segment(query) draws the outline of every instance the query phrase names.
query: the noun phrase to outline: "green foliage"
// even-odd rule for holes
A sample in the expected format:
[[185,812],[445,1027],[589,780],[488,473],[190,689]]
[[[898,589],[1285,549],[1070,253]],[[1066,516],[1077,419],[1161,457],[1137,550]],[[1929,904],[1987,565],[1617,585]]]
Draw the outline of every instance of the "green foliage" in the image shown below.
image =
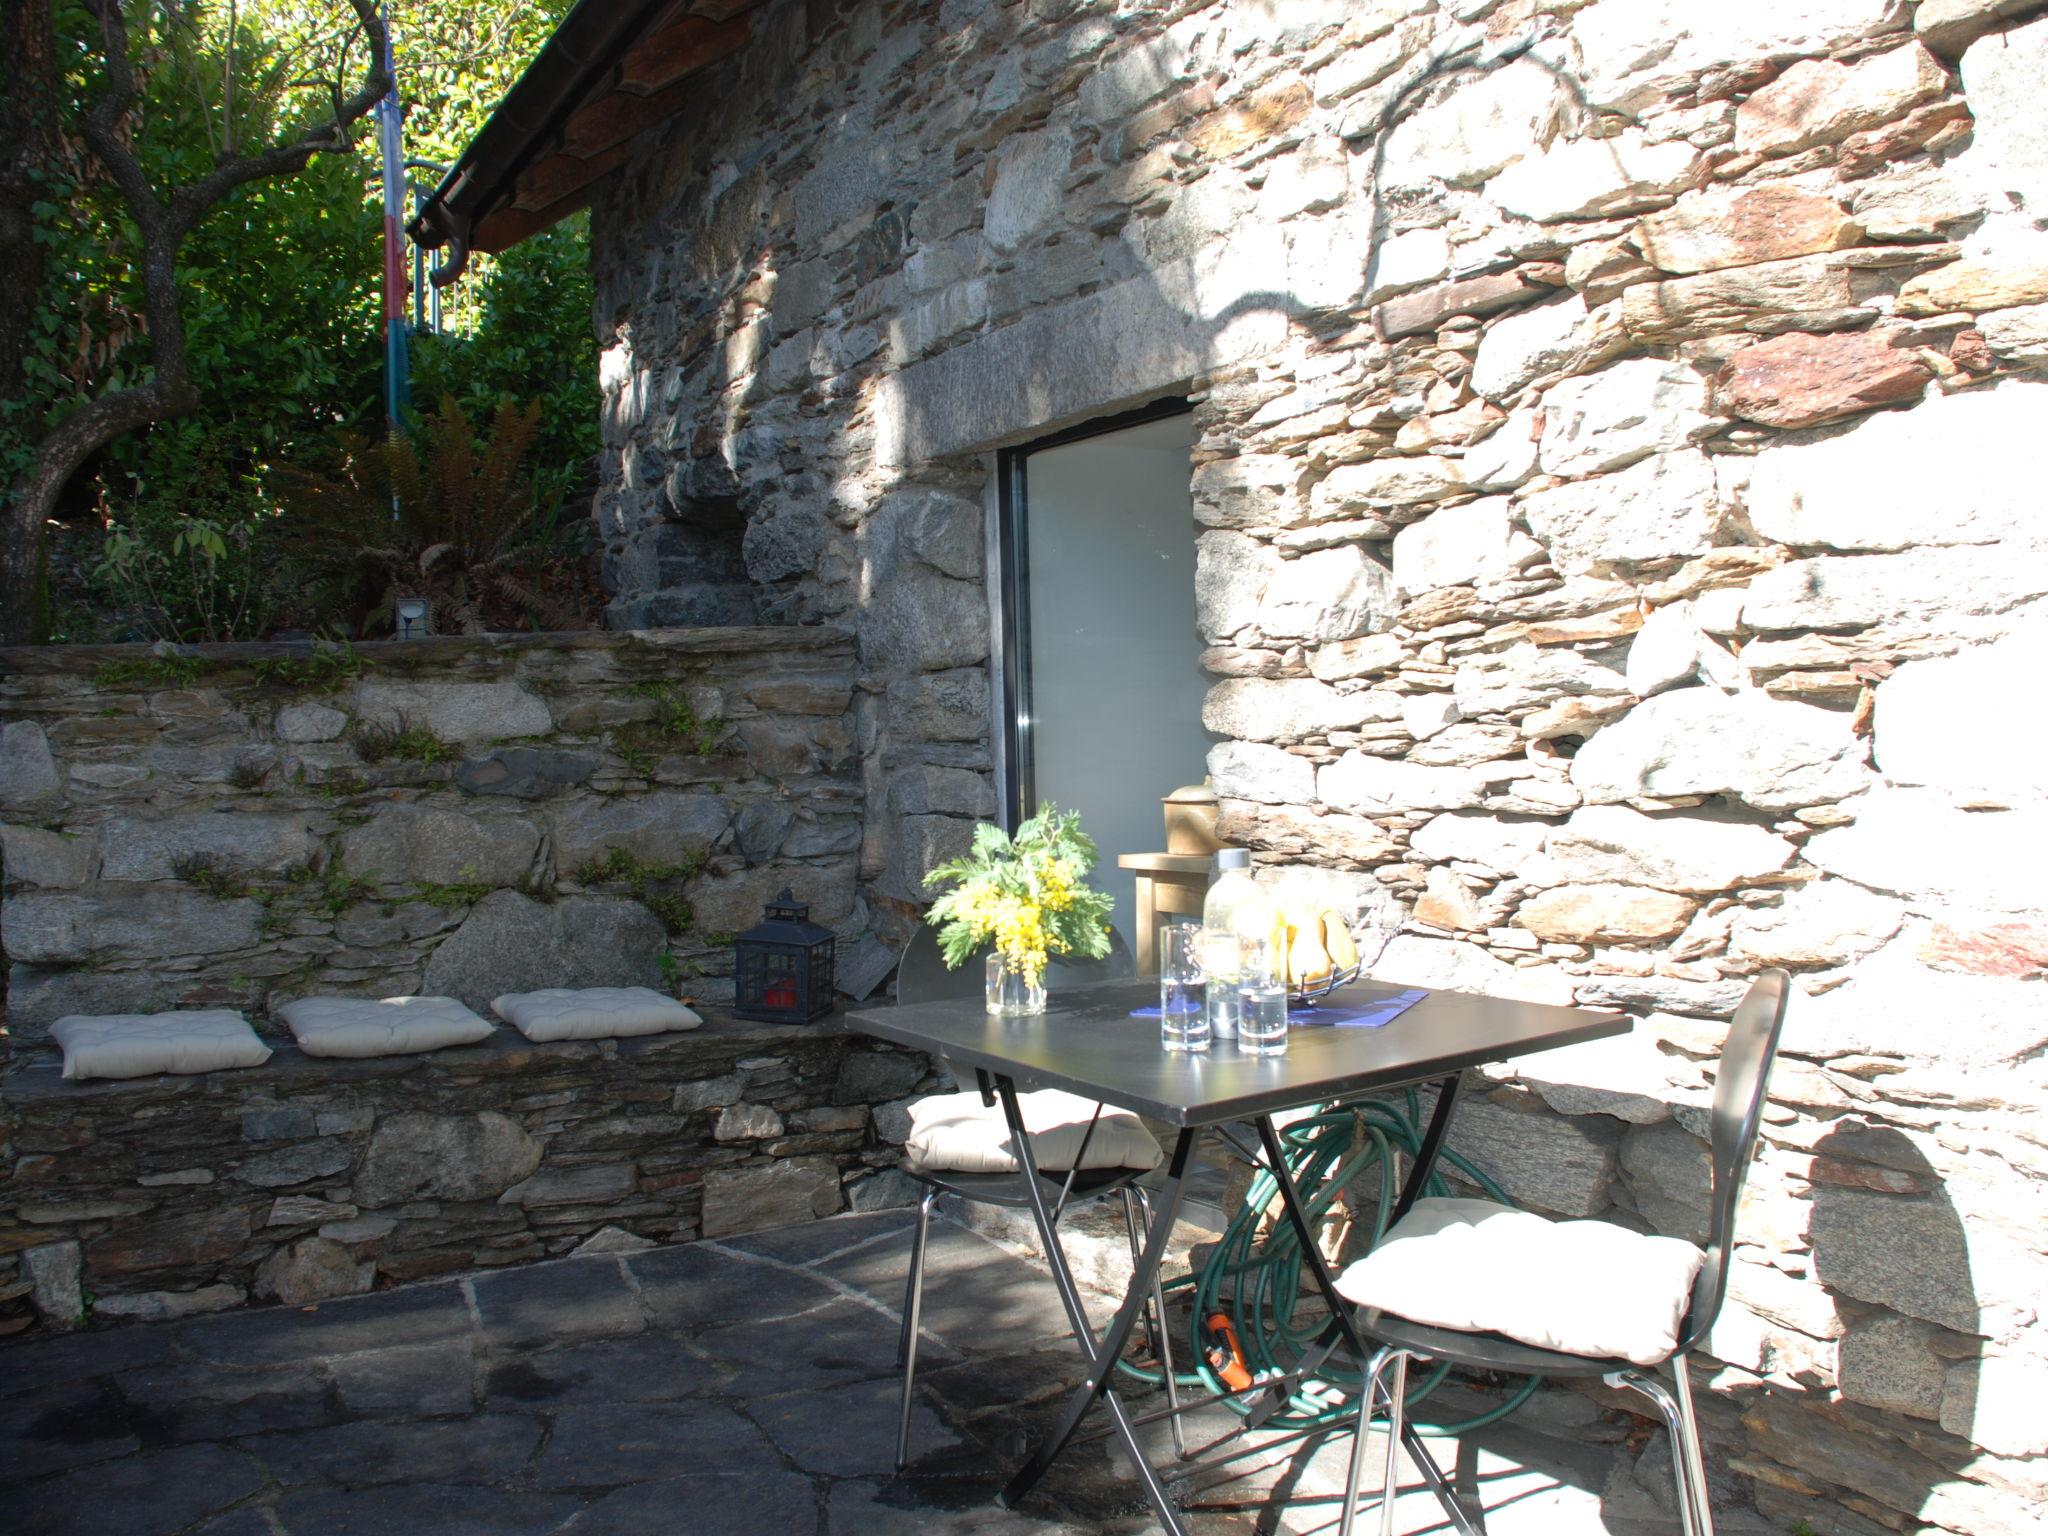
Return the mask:
[[337,858],[330,861],[320,876],[315,895],[316,905],[330,918],[338,918],[351,906],[374,895],[374,888],[367,880],[349,875]]
[[649,681],[635,685],[629,692],[652,701],[654,708],[649,720],[612,732],[611,748],[631,770],[646,778],[653,774],[658,755],[679,748],[700,756],[708,756],[715,750],[726,724],[718,716],[700,717],[680,684],[667,681]]
[[367,762],[376,763],[392,759],[416,762],[427,767],[458,759],[461,755],[459,747],[443,741],[424,725],[409,725],[401,720],[396,726],[387,726],[376,722],[359,721],[351,732],[358,754]]
[[581,490],[600,443],[600,422],[595,396],[599,349],[590,317],[595,302],[589,273],[587,217],[581,214],[502,253],[487,272],[466,275],[459,287],[476,314],[468,333],[416,337],[412,394],[417,401],[453,396],[473,419],[484,419],[505,399],[531,400],[539,407],[539,427],[532,446],[533,479],[542,504],[566,504]]
[[[479,882],[466,882],[449,884],[425,883],[419,886],[416,893],[417,899],[439,908],[448,908],[471,905],[480,900],[494,888],[488,884]],[[465,874],[475,871],[466,869]]]
[[[265,580],[277,465],[314,461],[335,429],[382,430],[382,223],[374,133],[360,124],[352,151],[320,155],[294,176],[251,183],[228,196],[187,237],[176,268],[198,410],[112,443],[72,489],[66,515],[97,512],[123,541],[85,564],[88,580],[54,587],[59,638],[245,638],[289,621],[325,628],[326,615],[279,603],[300,594]],[[141,99],[127,127],[144,171],[161,194],[204,173],[222,152],[251,150],[330,112],[326,80],[358,78],[365,57],[352,12],[338,0],[145,3],[127,7]],[[0,402],[0,484],[18,477],[43,430],[88,399],[147,377],[152,365],[142,306],[139,238],[118,191],[78,140],[78,125],[102,88],[96,23],[79,0],[53,0],[61,84],[62,154],[43,170],[44,195],[33,212],[49,265],[36,303],[28,398]],[[481,419],[504,395],[540,401],[533,475],[549,505],[576,486],[597,446],[596,369],[585,229],[578,219],[497,259],[478,258],[468,279],[443,297],[452,334],[417,340],[416,375],[427,399],[449,392]],[[565,0],[398,0],[387,7],[407,111],[407,155],[445,164],[466,144],[569,6]]]
[[[705,869],[706,856],[697,851],[676,862],[643,862],[627,848],[615,847],[600,857],[587,860],[574,873],[575,882],[583,886],[620,885],[657,916],[671,933],[685,933],[694,925],[694,907],[674,884],[691,878]],[[656,888],[666,883],[668,888]]]
[[364,672],[368,664],[364,655],[350,644],[337,646],[318,646],[304,656],[284,656],[259,660],[251,666],[251,676],[257,684],[316,694],[329,694],[338,691]]
[[224,866],[211,855],[196,853],[181,857],[172,864],[172,873],[176,878],[201,889],[217,900],[232,900],[249,896],[251,887],[243,875]]
[[246,791],[253,791],[261,788],[270,773],[270,764],[258,755],[238,758],[227,774],[228,781],[233,787]]
[[93,686],[103,692],[127,691],[146,688],[180,688],[189,686],[202,675],[205,666],[199,659],[168,650],[160,650],[144,660],[103,662],[94,668]]
[[957,968],[990,941],[1021,971],[1040,976],[1049,955],[1071,953],[1098,959],[1110,952],[1108,919],[1114,899],[1084,884],[1097,858],[1096,844],[1081,830],[1078,812],[1063,812],[1050,803],[1019,826],[1014,838],[992,823],[977,825],[969,854],[939,866],[925,877],[928,888],[949,887],[931,907],[927,919],[935,925],[947,965]]
[[547,573],[575,546],[556,530],[552,507],[543,505],[523,465],[539,425],[539,406],[500,402],[481,436],[455,398],[444,395],[434,413],[420,419],[413,433],[372,442],[350,433],[336,438],[331,465],[323,470],[281,467],[276,481],[290,533],[288,558],[319,608],[342,617],[352,632],[368,634],[390,625],[394,599],[409,594],[428,599],[438,629],[475,633],[523,613],[530,623],[574,628],[582,617],[547,591]]

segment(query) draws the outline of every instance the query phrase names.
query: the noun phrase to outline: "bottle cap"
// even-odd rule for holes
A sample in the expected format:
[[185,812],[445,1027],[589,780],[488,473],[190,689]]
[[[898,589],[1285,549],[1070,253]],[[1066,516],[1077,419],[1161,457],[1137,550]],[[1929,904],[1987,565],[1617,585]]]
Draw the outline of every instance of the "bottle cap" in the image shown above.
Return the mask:
[[1218,851],[1215,855],[1215,867],[1219,872],[1233,870],[1248,870],[1251,865],[1250,851],[1244,849],[1226,848]]

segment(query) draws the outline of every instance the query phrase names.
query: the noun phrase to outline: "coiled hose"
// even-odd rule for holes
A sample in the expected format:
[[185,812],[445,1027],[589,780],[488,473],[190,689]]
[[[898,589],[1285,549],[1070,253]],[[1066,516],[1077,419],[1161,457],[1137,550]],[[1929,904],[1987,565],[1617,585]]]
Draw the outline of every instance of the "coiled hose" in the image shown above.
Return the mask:
[[[1326,1320],[1319,1306],[1298,1318],[1304,1256],[1292,1221],[1275,1218],[1262,1237],[1258,1229],[1279,1188],[1271,1172],[1261,1167],[1207,1263],[1199,1272],[1162,1283],[1168,1293],[1193,1288],[1185,1358],[1194,1361],[1194,1371],[1176,1374],[1177,1384],[1216,1394],[1227,1390],[1201,1348],[1202,1321],[1220,1310],[1229,1316],[1253,1378],[1285,1374],[1307,1353]],[[1396,1151],[1413,1161],[1420,1153],[1422,1138],[1419,1097],[1409,1089],[1402,1109],[1380,1101],[1325,1107],[1280,1129],[1283,1156],[1313,1230],[1352,1182],[1377,1176],[1379,1190],[1373,1242],[1383,1236],[1398,1197]],[[1302,1380],[1282,1407],[1266,1416],[1262,1427],[1283,1431],[1328,1428],[1352,1416],[1363,1381],[1363,1367],[1340,1352],[1327,1359],[1316,1376]],[[1486,1426],[1515,1411],[1542,1383],[1533,1376],[1498,1406],[1461,1420],[1434,1420],[1418,1413],[1409,1418],[1424,1434],[1457,1435]],[[1447,1147],[1440,1157],[1496,1201],[1511,1203],[1492,1179]],[[1447,1364],[1426,1373],[1410,1373],[1409,1404],[1425,1400],[1449,1375]],[[1124,1361],[1121,1370],[1157,1386],[1162,1374]],[[1258,1394],[1223,1400],[1240,1417],[1251,1413]],[[1433,1173],[1423,1193],[1434,1196],[1449,1193],[1441,1174]]]

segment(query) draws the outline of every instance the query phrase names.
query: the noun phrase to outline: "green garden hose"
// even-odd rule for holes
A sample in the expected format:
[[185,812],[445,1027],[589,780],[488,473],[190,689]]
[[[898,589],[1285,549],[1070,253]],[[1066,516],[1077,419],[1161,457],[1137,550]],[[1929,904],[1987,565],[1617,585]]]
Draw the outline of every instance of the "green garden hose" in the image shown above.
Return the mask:
[[[1253,1377],[1286,1374],[1311,1347],[1326,1319],[1317,1312],[1297,1317],[1304,1259],[1294,1225],[1277,1219],[1259,1236],[1260,1220],[1279,1191],[1270,1170],[1260,1169],[1206,1265],[1199,1272],[1163,1283],[1168,1292],[1193,1288],[1186,1345],[1195,1370],[1176,1374],[1177,1384],[1216,1394],[1227,1390],[1199,1345],[1203,1320],[1220,1310],[1229,1316]],[[1410,1089],[1403,1110],[1378,1101],[1323,1108],[1279,1130],[1283,1155],[1312,1228],[1353,1182],[1377,1176],[1378,1196],[1374,1243],[1383,1235],[1398,1196],[1395,1152],[1417,1158],[1422,1142],[1419,1099]],[[1300,1382],[1282,1407],[1266,1416],[1262,1426],[1280,1431],[1326,1429],[1351,1418],[1363,1380],[1362,1363],[1333,1355],[1315,1376]],[[1542,1382],[1532,1377],[1502,1403],[1474,1417],[1436,1422],[1422,1414],[1410,1418],[1424,1434],[1457,1435],[1489,1425],[1517,1409]],[[1493,1199],[1509,1204],[1494,1180],[1447,1148],[1441,1157]],[[1450,1367],[1410,1376],[1409,1404],[1421,1403],[1444,1382]],[[1125,1372],[1158,1386],[1161,1373],[1123,1362]],[[1223,1400],[1240,1417],[1251,1413],[1256,1396]],[[1431,1175],[1425,1194],[1449,1193],[1441,1174]]]

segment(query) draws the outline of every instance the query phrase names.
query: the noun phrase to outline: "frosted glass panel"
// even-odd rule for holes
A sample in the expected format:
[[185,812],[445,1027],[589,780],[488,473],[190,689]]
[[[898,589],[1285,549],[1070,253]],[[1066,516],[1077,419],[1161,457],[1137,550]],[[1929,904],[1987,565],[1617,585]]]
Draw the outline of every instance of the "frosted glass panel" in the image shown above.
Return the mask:
[[1161,797],[1179,786],[1201,783],[1212,738],[1199,718],[1208,680],[1198,664],[1202,645],[1194,620],[1195,526],[1191,504],[1191,418],[1183,414],[1029,454],[1025,464],[1029,672],[1030,789],[1036,801],[1079,809],[1101,852],[1094,883],[1118,897],[1114,922],[1134,949],[1149,937],[1133,933],[1133,881],[1114,865],[1117,854],[1164,849]]

